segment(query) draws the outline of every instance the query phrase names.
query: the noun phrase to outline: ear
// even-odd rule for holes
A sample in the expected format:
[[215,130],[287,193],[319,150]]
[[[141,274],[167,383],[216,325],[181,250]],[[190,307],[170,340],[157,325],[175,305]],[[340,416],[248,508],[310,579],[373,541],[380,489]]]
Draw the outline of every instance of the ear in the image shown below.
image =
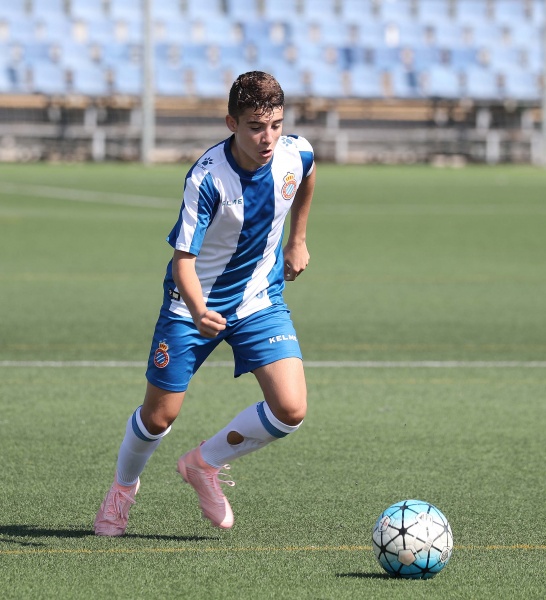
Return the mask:
[[238,124],[235,118],[230,115],[227,115],[225,119],[226,120],[226,124],[228,128],[232,133],[236,133],[237,132]]

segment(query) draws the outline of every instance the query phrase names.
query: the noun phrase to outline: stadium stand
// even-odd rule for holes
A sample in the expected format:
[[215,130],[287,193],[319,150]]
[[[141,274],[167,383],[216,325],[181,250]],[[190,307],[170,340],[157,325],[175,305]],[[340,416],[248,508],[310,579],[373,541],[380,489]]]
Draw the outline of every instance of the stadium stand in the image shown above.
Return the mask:
[[[404,102],[404,119],[431,122],[436,110],[454,110],[453,115],[440,118],[439,122],[463,120],[464,109],[442,109],[443,104],[485,105],[537,107],[544,92],[544,0],[210,0],[205,4],[200,0],[153,0],[154,82],[159,104],[171,111],[202,111],[224,100],[229,83],[240,72],[261,68],[279,77],[287,96],[298,106],[313,103],[322,111],[334,106],[350,122],[354,115],[365,115],[362,102],[370,102],[373,119],[396,119],[401,117],[394,101]],[[136,108],[142,91],[143,29],[140,0],[10,0],[0,4],[0,100],[9,106],[20,103],[23,94],[27,104],[85,104],[86,100],[106,106]],[[381,109],[377,103],[387,101]]]

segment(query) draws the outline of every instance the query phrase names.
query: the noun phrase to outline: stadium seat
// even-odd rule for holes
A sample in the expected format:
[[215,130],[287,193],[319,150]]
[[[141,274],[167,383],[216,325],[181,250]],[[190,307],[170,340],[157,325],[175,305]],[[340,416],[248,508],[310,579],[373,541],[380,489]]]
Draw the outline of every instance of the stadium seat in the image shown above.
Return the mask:
[[164,63],[157,63],[155,71],[155,86],[157,95],[170,96],[175,96],[179,97],[186,96],[188,92],[186,81],[185,69],[181,67],[172,67]]
[[459,75],[451,68],[443,66],[432,66],[425,74],[424,95],[430,98],[456,98],[460,97],[462,92],[460,84]]
[[476,47],[452,47],[451,49],[447,49],[449,57],[449,65],[456,70],[463,70],[473,66],[477,66],[479,61]]
[[411,21],[413,16],[412,9],[412,4],[411,0],[383,0],[379,5],[380,9],[379,16],[383,21],[393,21],[399,23]]
[[308,93],[313,96],[317,97],[332,98],[346,97],[343,72],[333,65],[329,67],[321,65],[315,65],[315,68],[308,70],[309,81]]
[[37,61],[32,64],[32,92],[50,95],[63,95],[67,91],[65,70],[57,64],[52,63],[48,61]]
[[45,18],[41,17],[34,20],[35,30],[35,35],[36,39],[54,41],[65,39],[71,37],[72,33],[72,21],[63,15],[53,17],[49,16]]
[[545,22],[546,16],[546,8],[544,4],[543,0],[533,0],[532,9],[532,17],[533,23],[539,27],[543,27]]
[[34,23],[30,18],[24,17],[12,17],[7,21],[9,34],[8,40],[11,42],[18,42],[22,44],[35,41],[35,28]]
[[[243,21],[257,19],[259,18],[258,4],[256,0],[226,0],[227,15],[232,19],[238,21]],[[220,15],[220,8],[215,11]]]
[[106,17],[102,17],[86,23],[87,31],[87,38],[89,42],[106,43],[113,42],[116,38],[116,34],[115,23],[110,19]]
[[192,27],[190,22],[188,19],[180,18],[178,19],[169,19],[161,20],[159,18],[156,22],[156,27],[161,29],[161,37],[156,35],[156,39],[166,42],[175,43],[181,43],[190,40]]
[[488,20],[489,16],[488,9],[488,0],[456,0],[455,4],[456,10],[456,19],[460,22],[473,22],[475,23]]
[[[414,70],[419,71],[425,70],[434,65],[440,64],[440,50],[436,47],[425,46],[421,45],[422,46],[414,46],[407,49],[403,49],[401,54],[402,62],[406,63],[414,69]],[[406,50],[408,56],[407,61],[404,59],[406,55]]]
[[179,20],[183,17],[181,9],[181,4],[180,0],[156,0],[152,5],[152,14],[154,19],[169,20]]
[[425,42],[425,34],[423,25],[416,21],[411,20],[398,23],[397,25],[398,29],[398,45],[403,46],[409,46],[420,45]]
[[104,70],[100,66],[92,64],[88,64],[72,70],[72,92],[78,94],[89,96],[105,96],[109,93]]
[[524,59],[522,50],[518,48],[500,46],[496,45],[489,48],[489,68],[495,70],[501,70],[505,68],[512,69],[524,68]]
[[494,18],[496,22],[500,24],[504,23],[511,24],[521,22],[525,22],[527,19],[525,4],[522,0],[496,0],[494,4]]
[[62,65],[73,70],[76,70],[80,68],[85,69],[88,65],[92,63],[90,56],[89,45],[75,42],[71,40],[63,40],[60,42],[61,54],[60,61]]
[[9,77],[8,67],[4,65],[0,65],[0,93],[14,93],[15,91],[12,79]]
[[388,72],[388,76],[390,81],[390,86],[391,92],[394,97],[407,99],[418,98],[420,95],[419,72],[415,70],[409,70],[400,66],[393,69]]
[[469,98],[477,100],[487,100],[491,101],[498,100],[500,96],[497,74],[493,70],[478,66],[470,66],[464,72],[464,95]]
[[286,22],[290,22],[295,18],[299,18],[298,9],[299,0],[264,0],[263,7],[263,15],[266,19],[273,20],[278,20]]
[[142,69],[141,65],[122,62],[124,63],[119,63],[112,68],[114,75],[113,88],[115,93],[124,95],[139,96],[142,92]]
[[370,19],[376,18],[373,8],[374,5],[373,0],[342,0],[341,5],[341,15],[344,20],[358,23],[366,21]]
[[374,49],[373,56],[373,66],[378,70],[389,70],[399,65],[400,63],[400,48],[383,46],[378,46]]
[[202,0],[185,0],[185,4],[186,10],[184,16],[189,19],[202,19],[203,16],[208,17],[222,14],[222,0],[208,0],[205,5]]
[[233,74],[220,67],[214,67],[203,65],[193,65],[193,86],[195,95],[206,98],[225,98],[229,92],[229,88],[233,80],[238,74]]
[[17,18],[25,18],[27,15],[26,7],[27,9],[27,4],[26,0],[10,0],[3,3],[0,13],[3,17],[7,19]]
[[449,21],[451,17],[450,12],[450,3],[445,0],[419,0],[418,5],[418,18],[421,23],[434,23],[439,21],[442,22]]
[[306,92],[303,81],[301,70],[296,66],[281,62],[272,62],[264,63],[264,70],[274,75],[281,85],[286,97],[293,98],[299,98],[305,96]]
[[142,23],[143,17],[142,2],[137,2],[134,0],[110,0],[109,7],[109,14],[112,19],[117,20],[121,20],[133,23]]
[[102,19],[105,15],[104,13],[102,0],[71,0],[70,5],[71,9],[70,13],[73,19],[80,19],[91,22]]
[[304,0],[303,5],[302,18],[309,21],[323,22],[327,24],[337,19],[336,6],[336,0]]
[[460,47],[463,43],[463,35],[461,27],[459,24],[453,21],[438,21],[431,24],[431,28],[433,33],[433,44],[439,47]]
[[[237,33],[234,22],[230,19],[222,15],[211,15],[211,18],[205,18],[193,19],[191,22],[191,31],[190,35],[193,42],[200,43],[220,43],[225,44],[238,42]],[[185,41],[181,38],[180,42]]]
[[350,96],[360,98],[380,98],[384,97],[383,76],[381,72],[371,67],[360,65],[352,69],[350,73]]
[[[49,19],[62,18],[66,16],[64,8],[64,0],[32,0],[31,4],[33,17],[44,17]],[[8,0],[8,3],[12,1]]]
[[503,91],[506,98],[522,101],[535,102],[541,99],[541,93],[538,78],[534,73],[519,69],[505,69],[503,73],[504,84]]
[[358,36],[359,42],[362,46],[372,48],[385,43],[385,37],[384,24],[378,20],[374,19],[360,22],[358,25]]

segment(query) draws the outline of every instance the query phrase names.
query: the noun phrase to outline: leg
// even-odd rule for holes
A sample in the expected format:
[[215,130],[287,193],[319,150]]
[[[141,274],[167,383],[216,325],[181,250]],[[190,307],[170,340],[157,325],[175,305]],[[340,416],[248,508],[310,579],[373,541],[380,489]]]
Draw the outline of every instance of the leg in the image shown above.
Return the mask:
[[128,420],[125,435],[119,450],[115,479],[100,508],[95,521],[95,535],[112,536],[122,536],[127,526],[128,514],[140,485],[139,477],[150,457],[160,444],[161,440],[170,430],[170,426],[178,414],[184,398],[184,392],[174,393],[168,392],[148,383],[143,406],[138,408]]

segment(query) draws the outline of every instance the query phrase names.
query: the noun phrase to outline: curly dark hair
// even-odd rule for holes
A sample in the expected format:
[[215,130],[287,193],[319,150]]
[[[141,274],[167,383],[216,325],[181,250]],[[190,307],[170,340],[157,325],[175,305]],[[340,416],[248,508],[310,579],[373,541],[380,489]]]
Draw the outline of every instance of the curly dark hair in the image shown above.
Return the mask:
[[230,90],[228,102],[228,114],[237,120],[246,109],[250,108],[262,115],[284,106],[284,93],[278,81],[271,75],[267,73],[259,71],[252,71],[240,75],[233,84]]

